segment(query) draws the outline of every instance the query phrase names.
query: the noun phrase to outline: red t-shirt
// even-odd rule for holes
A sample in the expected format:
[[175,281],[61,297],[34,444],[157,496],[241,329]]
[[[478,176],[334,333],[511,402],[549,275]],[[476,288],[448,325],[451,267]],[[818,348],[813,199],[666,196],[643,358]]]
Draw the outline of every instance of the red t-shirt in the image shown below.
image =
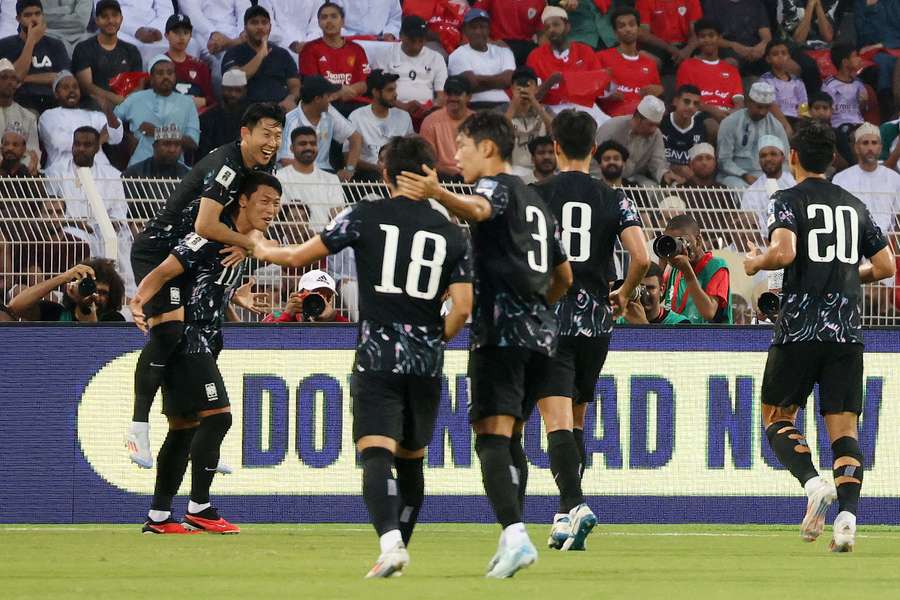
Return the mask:
[[206,100],[206,106],[204,110],[209,108],[215,104],[216,100],[213,89],[209,67],[201,61],[189,55],[181,63],[173,61],[176,74],[176,82],[179,84],[186,84],[192,88],[197,87],[194,89],[190,89],[184,94],[195,96],[203,96]]
[[593,49],[585,44],[577,42],[571,42],[565,60],[556,56],[549,44],[545,43],[531,52],[525,64],[531,67],[542,81],[547,79],[553,74],[559,72],[563,74],[564,79],[548,91],[542,102],[547,105],[554,105],[566,103],[575,103],[587,107],[594,106],[599,90],[595,90],[591,93],[570,93],[568,89],[567,78],[575,78],[579,72],[603,70]]
[[712,63],[696,58],[689,58],[679,66],[676,77],[676,88],[686,84],[693,84],[701,90],[701,103],[728,108],[734,108],[734,96],[743,96],[743,89],[740,74],[736,68],[722,60]]
[[597,57],[602,67],[609,70],[612,81],[616,83],[618,91],[624,96],[624,100],[606,100],[601,98],[598,102],[603,111],[612,116],[632,115],[641,99],[639,91],[642,87],[653,84],[662,84],[655,61],[640,53],[637,57],[627,57],[615,48],[611,48],[597,52]]
[[541,16],[546,5],[546,0],[479,0],[475,6],[488,12],[491,16],[490,25],[490,34],[492,39],[501,40],[531,40],[536,32],[542,29]]
[[635,6],[640,15],[641,23],[649,26],[651,33],[663,40],[670,43],[684,44],[689,40],[692,24],[703,16],[699,0],[637,0]]
[[[342,47],[336,48],[329,47],[321,37],[306,44],[299,55],[299,71],[301,75],[321,75],[332,83],[342,86],[365,82],[370,70],[367,56],[362,47],[352,41],[346,41]],[[353,101],[370,102],[367,98],[360,96]]]

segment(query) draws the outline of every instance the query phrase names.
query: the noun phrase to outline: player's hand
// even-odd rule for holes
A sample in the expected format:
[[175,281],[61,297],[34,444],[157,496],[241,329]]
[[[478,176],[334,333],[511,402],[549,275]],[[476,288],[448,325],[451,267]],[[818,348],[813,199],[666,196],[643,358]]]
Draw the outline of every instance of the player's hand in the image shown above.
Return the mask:
[[649,324],[644,307],[640,302],[630,301],[628,304],[624,313],[624,317],[627,322],[631,324]]
[[227,255],[222,259],[221,264],[225,267],[230,267],[238,265],[247,257],[249,253],[246,249],[239,246],[229,246],[219,251],[222,254]]
[[64,276],[67,281],[73,281],[78,282],[86,277],[95,278],[95,273],[92,267],[82,264],[78,264],[73,267],[64,273]]
[[143,303],[139,297],[135,296],[129,303],[129,307],[133,317],[135,325],[145,334],[148,332],[148,326],[142,308]]
[[262,314],[269,311],[271,307],[268,294],[261,292],[253,293],[252,288],[256,282],[255,278],[251,277],[246,283],[236,289],[231,302],[238,306],[256,314]]
[[425,175],[407,171],[403,171],[397,178],[397,186],[401,194],[412,199],[423,200],[437,196],[441,190],[441,186],[438,180],[438,176],[437,171],[423,164],[422,168]]
[[626,295],[624,289],[621,287],[610,293],[608,298],[613,309],[613,315],[615,319],[624,315],[627,307],[631,299],[629,295]]
[[748,242],[748,247],[749,251],[745,254],[744,265],[744,269],[747,276],[755,276],[760,270],[758,263],[758,257],[762,256],[762,250],[752,242]]

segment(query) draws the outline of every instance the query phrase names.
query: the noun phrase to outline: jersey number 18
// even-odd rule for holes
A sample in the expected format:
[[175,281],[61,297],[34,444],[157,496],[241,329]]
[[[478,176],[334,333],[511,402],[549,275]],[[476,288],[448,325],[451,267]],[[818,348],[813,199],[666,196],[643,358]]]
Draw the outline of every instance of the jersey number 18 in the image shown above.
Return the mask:
[[[446,255],[447,243],[445,238],[438,234],[423,230],[417,231],[413,236],[404,290],[395,284],[395,276],[399,237],[399,227],[391,224],[379,224],[380,229],[385,232],[385,245],[383,253],[382,274],[381,283],[374,288],[377,293],[398,294],[405,292],[410,297],[427,300],[433,299],[439,290],[442,268]],[[428,278],[425,291],[419,288],[422,269],[428,269]],[[434,249],[431,258],[425,258],[425,248],[429,240],[433,242]]]

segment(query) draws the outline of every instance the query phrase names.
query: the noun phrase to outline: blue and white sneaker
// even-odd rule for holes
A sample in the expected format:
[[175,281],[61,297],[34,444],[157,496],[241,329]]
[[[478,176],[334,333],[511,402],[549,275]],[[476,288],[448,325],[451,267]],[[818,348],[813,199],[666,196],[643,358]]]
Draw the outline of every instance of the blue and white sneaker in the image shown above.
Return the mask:
[[554,517],[550,535],[547,542],[548,548],[560,550],[568,538],[571,530],[571,521],[568,513],[557,513]]
[[491,578],[511,578],[520,570],[526,568],[536,562],[538,557],[537,550],[528,538],[526,538],[520,542],[515,544],[503,545],[494,563],[491,569],[487,572],[486,577]]
[[586,539],[597,523],[597,518],[588,506],[584,502],[571,510],[569,514],[569,518],[571,525],[569,536],[563,544],[561,548],[562,551],[584,551],[586,548]]

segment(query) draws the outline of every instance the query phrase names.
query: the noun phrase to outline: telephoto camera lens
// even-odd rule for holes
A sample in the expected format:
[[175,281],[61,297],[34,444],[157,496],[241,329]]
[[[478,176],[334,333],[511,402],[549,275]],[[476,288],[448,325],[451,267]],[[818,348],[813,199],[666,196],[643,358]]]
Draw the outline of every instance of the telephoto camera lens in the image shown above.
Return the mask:
[[324,311],[326,306],[326,301],[322,295],[315,293],[311,293],[303,299],[302,308],[303,316],[308,319],[319,317]]
[[758,310],[768,318],[773,323],[777,320],[780,310],[780,304],[781,300],[779,294],[769,291],[763,293],[759,296],[757,304]]
[[683,239],[665,235],[661,235],[654,240],[653,245],[653,251],[658,257],[668,258],[685,253],[686,247]]
[[90,277],[85,277],[79,281],[78,286],[78,292],[81,297],[85,298],[95,293],[97,289],[96,281]]

